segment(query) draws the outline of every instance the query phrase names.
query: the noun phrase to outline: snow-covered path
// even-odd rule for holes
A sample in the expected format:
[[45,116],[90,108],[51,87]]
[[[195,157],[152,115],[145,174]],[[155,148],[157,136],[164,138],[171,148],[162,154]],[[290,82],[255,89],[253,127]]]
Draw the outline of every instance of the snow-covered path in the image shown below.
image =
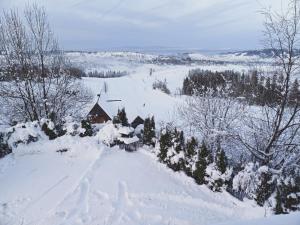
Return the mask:
[[153,160],[149,154],[142,150],[135,153],[129,153],[122,151],[108,149],[97,159],[92,168],[82,179],[76,189],[65,198],[61,202],[50,215],[38,223],[43,225],[52,224],[67,225],[72,224],[85,225],[96,225],[103,224],[107,225],[134,224],[138,225],[143,224],[209,224],[226,221],[234,219],[258,217],[264,216],[262,210],[257,208],[253,208],[248,204],[242,203],[228,195],[224,193],[217,194],[213,193],[205,187],[200,187],[194,184],[193,181],[180,174],[174,174],[163,166]]

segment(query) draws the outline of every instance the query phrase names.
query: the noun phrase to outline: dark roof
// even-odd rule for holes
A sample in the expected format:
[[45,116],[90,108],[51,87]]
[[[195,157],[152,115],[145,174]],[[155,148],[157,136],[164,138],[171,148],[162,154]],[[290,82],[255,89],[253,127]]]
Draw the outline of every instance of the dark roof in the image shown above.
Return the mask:
[[102,116],[107,117],[111,119],[109,115],[108,117],[108,115],[97,102],[88,114],[88,116]]
[[139,125],[142,124],[144,124],[144,120],[139,116],[138,116],[132,121],[131,125],[134,129],[135,128]]

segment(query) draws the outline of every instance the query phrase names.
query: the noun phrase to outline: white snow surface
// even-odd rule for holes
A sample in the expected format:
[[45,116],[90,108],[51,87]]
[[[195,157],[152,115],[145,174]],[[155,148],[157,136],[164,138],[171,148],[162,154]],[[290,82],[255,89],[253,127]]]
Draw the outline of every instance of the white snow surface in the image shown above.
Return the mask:
[[232,222],[220,223],[214,225],[299,225],[300,223],[300,214],[299,212],[297,213],[292,213],[289,215],[280,215],[274,216],[267,218],[258,219],[250,220],[236,221]]
[[[197,186],[193,180],[180,173],[175,173],[159,163],[153,153],[142,149],[133,153],[128,153],[117,148],[109,148],[99,143],[96,137],[82,138],[69,136],[65,136],[52,141],[43,141],[19,146],[18,151],[0,160],[0,225],[17,225],[21,224],[28,225],[82,225],[121,224],[134,225],[149,224],[153,225],[174,224],[182,225],[187,224],[211,224],[242,219],[260,218],[264,216],[264,209],[256,206],[252,201],[241,202],[227,193],[214,193],[205,186]],[[66,148],[68,152],[55,152]],[[28,149],[35,149],[29,152]]]

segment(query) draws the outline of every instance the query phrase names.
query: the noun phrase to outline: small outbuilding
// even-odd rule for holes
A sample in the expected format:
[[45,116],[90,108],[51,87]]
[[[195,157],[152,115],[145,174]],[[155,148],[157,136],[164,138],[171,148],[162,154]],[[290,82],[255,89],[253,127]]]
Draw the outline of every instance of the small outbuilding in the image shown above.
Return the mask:
[[142,124],[144,124],[144,120],[139,116],[138,116],[132,121],[131,126],[132,127],[135,129],[137,127]]
[[111,120],[110,116],[108,115],[98,103],[96,103],[89,113],[87,117],[89,121],[93,124],[100,123],[104,123],[110,120]]
[[120,143],[119,144],[120,149],[125,149],[125,151],[132,152],[136,151],[138,148],[142,146],[142,142],[140,142],[140,139],[136,136],[134,136],[130,138],[119,138]]

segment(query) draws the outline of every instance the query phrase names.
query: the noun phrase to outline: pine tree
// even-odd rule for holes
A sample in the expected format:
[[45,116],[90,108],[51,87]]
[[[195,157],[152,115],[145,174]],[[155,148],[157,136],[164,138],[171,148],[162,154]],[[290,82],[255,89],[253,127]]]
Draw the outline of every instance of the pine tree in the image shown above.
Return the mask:
[[290,94],[289,96],[289,100],[291,104],[296,104],[294,103],[300,102],[300,92],[298,79],[295,79],[291,88]]
[[195,138],[193,137],[189,140],[188,140],[186,144],[184,149],[185,151],[185,163],[184,170],[187,175],[188,176],[192,176],[191,164],[193,163],[193,159],[197,153],[196,150],[198,144]]
[[150,145],[152,145],[153,147],[155,146],[155,142],[154,140],[156,137],[156,132],[155,123],[154,116],[151,117],[150,126],[150,132],[149,136],[151,137],[149,137]]
[[277,215],[279,214],[283,214],[284,212],[282,205],[282,200],[280,192],[278,188],[277,187],[276,198],[275,196],[276,204],[276,205],[274,209],[273,209],[275,214]]
[[198,144],[196,139],[193,136],[188,142],[187,140],[186,147],[186,157],[190,159],[194,157],[196,154],[196,148]]
[[150,145],[154,147],[155,146],[155,142],[154,139],[156,136],[155,128],[155,124],[154,117],[150,118],[146,118],[144,122],[144,128],[143,139],[143,143],[150,146]]
[[55,132],[51,129],[50,130],[47,124],[48,123],[44,123],[42,126],[42,131],[44,131],[44,132],[49,138],[49,140],[53,140],[57,138],[57,136]]
[[295,181],[300,178],[297,175],[293,174],[293,177],[295,178],[290,178],[288,182],[283,185],[283,191],[282,195],[283,199],[283,204],[286,209],[290,211],[294,211],[299,210],[300,198],[300,197],[296,194],[300,192],[300,182]]
[[206,183],[205,177],[207,176],[206,171],[207,167],[209,163],[208,164],[209,151],[204,142],[203,142],[199,152],[198,153],[198,160],[196,163],[196,168],[193,174],[193,176],[196,182],[197,183],[201,185]]
[[277,74],[274,74],[272,78],[271,88],[274,92],[277,88]]
[[119,115],[121,114],[121,112],[118,108],[118,112],[117,115],[113,117],[113,124],[120,124],[121,122]]
[[[173,154],[169,156],[170,158],[168,159],[169,163],[169,165],[168,166],[175,171],[185,171],[185,157],[184,155],[185,151],[184,147],[185,148],[184,136],[183,131],[179,131],[175,128],[173,132],[172,133],[172,146],[175,151],[173,151]],[[173,157],[177,158],[174,160],[172,160]]]
[[258,75],[257,71],[253,71],[251,75],[251,84],[253,89],[255,89],[257,87],[258,83]]
[[127,117],[125,110],[125,108],[121,108],[123,109],[120,111],[119,110],[118,116],[123,127],[124,126],[129,126],[128,120]]
[[227,159],[227,158],[223,149],[218,149],[216,155],[216,157],[215,162],[217,167],[219,171],[223,174],[226,172],[228,164]]
[[150,140],[149,142],[150,131],[151,127],[150,129],[150,120],[149,118],[145,118],[144,122],[143,137],[143,144],[148,145],[149,145],[149,144]]
[[82,120],[81,123],[81,127],[85,129],[85,132],[80,134],[80,137],[92,136],[93,134],[93,130],[91,124],[88,120]]
[[160,163],[161,162],[166,163],[168,162],[167,158],[167,154],[169,149],[172,145],[172,140],[171,133],[167,127],[166,129],[161,132],[161,136],[159,141],[160,147],[160,151],[158,155]]
[[261,175],[260,179],[260,183],[257,188],[256,192],[256,196],[255,199],[258,205],[263,206],[266,200],[270,197],[273,192],[273,186],[271,182],[272,174],[268,172],[263,172]]

